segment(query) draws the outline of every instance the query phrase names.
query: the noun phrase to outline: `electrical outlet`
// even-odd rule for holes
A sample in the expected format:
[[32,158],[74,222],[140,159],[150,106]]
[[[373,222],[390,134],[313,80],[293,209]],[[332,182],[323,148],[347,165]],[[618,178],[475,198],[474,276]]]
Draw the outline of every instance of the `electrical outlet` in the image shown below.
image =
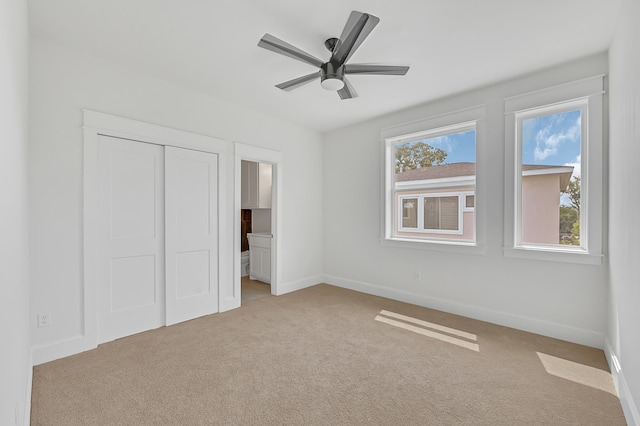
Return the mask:
[[414,271],[414,280],[418,281],[421,280],[421,275],[419,271]]
[[38,316],[38,327],[47,327],[51,326],[52,323],[50,314],[46,313],[39,313]]

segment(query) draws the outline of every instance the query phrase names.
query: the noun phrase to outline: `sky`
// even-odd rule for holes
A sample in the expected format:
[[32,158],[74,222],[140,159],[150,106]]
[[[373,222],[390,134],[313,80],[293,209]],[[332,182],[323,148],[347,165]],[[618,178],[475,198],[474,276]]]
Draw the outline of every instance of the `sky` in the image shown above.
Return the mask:
[[471,129],[471,131],[447,135],[424,140],[424,142],[436,148],[439,148],[447,152],[447,156],[443,164],[462,162],[476,162],[476,154],[475,131]]
[[574,167],[574,176],[580,176],[580,153],[581,141],[580,132],[581,114],[579,110],[522,120],[522,164],[568,165]]
[[[581,114],[580,110],[561,113],[527,119],[523,120],[522,125],[523,136],[522,141],[522,164],[568,165],[574,167],[574,176],[580,176],[580,149],[581,145],[580,130]],[[439,148],[447,152],[447,157],[443,164],[461,162],[476,162],[475,130],[422,140],[435,148]]]

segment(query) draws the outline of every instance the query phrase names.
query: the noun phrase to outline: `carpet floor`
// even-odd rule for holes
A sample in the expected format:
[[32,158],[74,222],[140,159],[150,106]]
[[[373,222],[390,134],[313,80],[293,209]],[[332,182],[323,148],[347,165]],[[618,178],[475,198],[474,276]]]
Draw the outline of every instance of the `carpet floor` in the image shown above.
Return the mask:
[[247,302],[258,299],[265,296],[271,295],[271,289],[270,285],[256,280],[252,280],[247,276],[241,278],[241,303],[243,305]]
[[324,284],[276,297],[264,297],[244,303],[241,308],[138,334],[101,345],[96,349],[34,367],[31,420],[33,425],[554,425],[626,425],[602,350],[591,348]]

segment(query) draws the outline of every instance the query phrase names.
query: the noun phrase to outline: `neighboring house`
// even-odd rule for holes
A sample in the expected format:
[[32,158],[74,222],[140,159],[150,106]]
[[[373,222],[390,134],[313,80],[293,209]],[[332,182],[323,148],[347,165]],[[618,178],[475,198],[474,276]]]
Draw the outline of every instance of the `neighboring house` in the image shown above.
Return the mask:
[[[421,168],[395,174],[397,223],[395,231],[397,235],[402,236],[474,240],[475,228],[475,186],[476,176],[475,163],[461,162]],[[559,216],[560,194],[566,188],[573,173],[573,166],[535,165],[524,164],[522,168],[522,241],[527,243],[552,244],[559,244]]]

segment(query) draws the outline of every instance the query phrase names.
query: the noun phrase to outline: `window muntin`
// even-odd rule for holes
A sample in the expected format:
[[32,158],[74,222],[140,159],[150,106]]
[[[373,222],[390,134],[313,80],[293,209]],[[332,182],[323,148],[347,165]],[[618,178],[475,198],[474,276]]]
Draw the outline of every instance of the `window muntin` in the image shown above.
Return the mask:
[[583,203],[580,198],[583,145],[587,143],[584,127],[587,111],[587,101],[573,101],[515,113],[517,152],[517,176],[516,189],[517,193],[515,247],[556,247],[560,249],[585,250],[586,237],[580,235],[581,225],[584,215],[580,215],[580,208]]
[[464,241],[475,241],[475,213],[473,207],[467,209],[467,195],[473,197],[475,192],[476,156],[476,130],[475,121],[461,124],[443,127],[387,140],[388,149],[387,160],[388,167],[392,168],[391,193],[396,207],[393,211],[390,236],[410,240],[426,241],[430,239]]

